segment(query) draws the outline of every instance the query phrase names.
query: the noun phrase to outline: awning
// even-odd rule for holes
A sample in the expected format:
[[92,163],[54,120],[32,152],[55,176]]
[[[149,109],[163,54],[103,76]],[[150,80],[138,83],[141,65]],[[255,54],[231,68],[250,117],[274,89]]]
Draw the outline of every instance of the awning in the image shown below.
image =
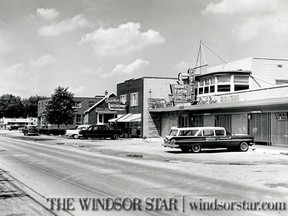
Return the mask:
[[108,122],[115,122],[119,119],[123,117],[125,115],[120,115],[116,118],[113,118],[108,120]]
[[128,114],[127,114],[116,120],[116,122],[141,122],[141,114],[134,114],[130,113]]

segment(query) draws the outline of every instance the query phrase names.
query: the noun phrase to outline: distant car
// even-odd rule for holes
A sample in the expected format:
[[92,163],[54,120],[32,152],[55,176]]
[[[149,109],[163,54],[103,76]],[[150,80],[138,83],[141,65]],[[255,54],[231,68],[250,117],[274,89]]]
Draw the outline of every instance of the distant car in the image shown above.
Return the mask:
[[7,125],[7,129],[10,130],[18,130],[20,127],[20,125],[16,124],[14,125]]
[[79,131],[84,130],[85,130],[89,127],[91,126],[89,125],[80,125],[78,126],[74,129],[72,129],[66,130],[65,135],[69,137],[74,137],[72,138],[76,139],[80,138],[81,134],[80,136]]
[[29,125],[25,126],[22,130],[22,131],[24,135],[24,136],[31,135],[39,135],[39,131],[36,126],[32,125]]
[[79,134],[82,135],[83,138],[104,138],[119,139],[119,138],[122,134],[122,131],[118,129],[112,129],[106,125],[91,125],[87,130],[83,130],[79,131]]
[[247,151],[254,143],[254,137],[247,135],[240,135],[230,134],[225,128],[221,127],[189,127],[185,128],[171,128],[169,135],[164,138],[164,142],[163,146],[173,148],[180,148],[184,152],[189,152],[190,150],[195,153],[200,152],[202,148],[226,148],[229,150],[234,150]]

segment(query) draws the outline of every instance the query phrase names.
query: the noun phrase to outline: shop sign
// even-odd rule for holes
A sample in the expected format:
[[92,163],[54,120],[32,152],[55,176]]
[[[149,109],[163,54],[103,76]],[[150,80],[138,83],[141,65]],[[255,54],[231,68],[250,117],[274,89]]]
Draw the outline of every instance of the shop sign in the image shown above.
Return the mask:
[[209,104],[211,104],[218,103],[218,102],[215,97],[209,96],[203,96],[199,98],[198,105]]
[[172,95],[173,95],[174,102],[190,102],[192,97],[191,96],[191,86],[186,84],[171,84],[170,86]]
[[162,98],[152,98],[148,99],[148,104],[149,102],[148,108],[151,109],[161,108],[172,107],[172,102],[168,102],[164,99]]
[[281,112],[279,113],[275,113],[276,120],[288,120],[287,116],[287,112]]
[[107,101],[107,103],[120,103],[120,99],[118,98],[108,98]]
[[126,105],[122,104],[114,103],[109,103],[108,105],[110,110],[125,110]]
[[220,103],[224,103],[237,102],[239,101],[239,95],[230,95],[226,96],[221,96],[220,99]]

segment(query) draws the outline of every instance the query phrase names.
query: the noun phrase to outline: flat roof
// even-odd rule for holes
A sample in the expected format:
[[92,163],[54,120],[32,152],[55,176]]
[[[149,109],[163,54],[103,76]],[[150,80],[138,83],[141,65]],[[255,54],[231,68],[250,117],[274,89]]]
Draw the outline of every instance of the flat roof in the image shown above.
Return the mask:
[[287,110],[288,108],[288,97],[280,97],[278,98],[272,98],[256,100],[244,101],[235,102],[227,103],[218,103],[210,104],[196,105],[182,106],[178,106],[163,108],[152,109],[148,111],[154,113],[161,112],[185,111],[195,111],[195,112],[199,111],[218,112],[223,112],[232,111],[251,111],[260,112],[270,110]]

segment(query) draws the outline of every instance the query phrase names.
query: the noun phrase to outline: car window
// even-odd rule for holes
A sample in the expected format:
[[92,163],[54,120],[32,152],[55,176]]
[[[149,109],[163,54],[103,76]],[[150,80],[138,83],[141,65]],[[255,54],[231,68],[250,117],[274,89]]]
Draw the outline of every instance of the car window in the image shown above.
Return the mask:
[[215,131],[215,135],[218,136],[225,136],[225,131],[220,129],[216,130]]
[[186,137],[187,136],[195,136],[198,130],[191,130],[187,131]]
[[178,131],[178,130],[173,129],[171,130],[170,131],[169,136],[176,136]]
[[180,130],[179,132],[179,136],[186,136],[186,130]]
[[98,126],[94,126],[92,130],[97,131],[99,129]]
[[196,136],[203,136],[203,131],[201,129]]
[[214,130],[210,129],[204,129],[203,131],[203,135],[206,136],[214,136]]

